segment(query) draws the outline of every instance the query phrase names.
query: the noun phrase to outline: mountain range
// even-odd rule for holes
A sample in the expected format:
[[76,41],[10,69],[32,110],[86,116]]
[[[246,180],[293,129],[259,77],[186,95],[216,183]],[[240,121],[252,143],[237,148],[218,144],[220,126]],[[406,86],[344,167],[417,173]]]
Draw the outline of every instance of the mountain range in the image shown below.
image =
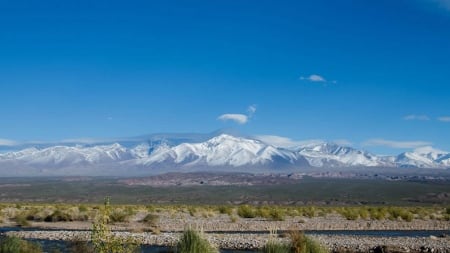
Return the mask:
[[382,156],[334,143],[316,141],[289,148],[283,148],[274,146],[252,137],[246,137],[228,133],[213,133],[204,135],[198,134],[159,134],[130,138],[126,138],[113,141],[85,142],[70,141],[59,143],[22,146],[17,150],[0,153],[0,176],[43,176],[76,175],[130,176],[156,174],[167,172],[218,171],[255,172],[300,172],[305,169],[323,168],[331,170],[366,167],[375,168],[421,168],[446,169],[450,168],[450,153],[429,147],[424,147],[394,156]]

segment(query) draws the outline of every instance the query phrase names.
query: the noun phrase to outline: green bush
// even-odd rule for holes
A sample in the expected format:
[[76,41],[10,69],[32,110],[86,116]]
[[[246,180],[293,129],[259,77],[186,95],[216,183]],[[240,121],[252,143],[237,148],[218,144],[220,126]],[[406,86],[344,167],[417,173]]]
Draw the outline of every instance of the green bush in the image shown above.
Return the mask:
[[373,220],[384,220],[387,216],[387,209],[384,207],[374,208],[376,207],[372,207],[368,209],[370,217]]
[[82,205],[81,204],[78,208],[79,212],[87,212],[88,210],[88,208],[86,206]]
[[339,213],[348,220],[357,220],[359,218],[359,214],[358,210],[357,210],[353,208],[344,208],[340,210]]
[[26,216],[24,214],[20,214],[15,217],[14,218],[14,219],[18,226],[22,227],[26,227],[31,225],[29,221],[28,221]]
[[2,239],[0,239],[0,253],[42,253],[42,250],[40,245],[36,243],[29,242],[25,240],[15,237],[6,237]]
[[218,250],[213,247],[210,243],[197,232],[193,230],[189,229],[189,230],[184,231],[178,243],[177,243],[175,251],[178,253],[218,253]]
[[189,211],[190,216],[194,217],[197,211],[197,209],[196,208],[191,206],[191,207],[188,208],[188,213]]
[[118,210],[114,210],[110,215],[110,222],[113,223],[119,222],[123,222],[127,221],[127,219],[129,215],[125,212]]
[[238,216],[239,216],[243,218],[255,218],[257,216],[255,210],[251,207],[248,205],[241,205],[240,207],[239,205],[237,212]]
[[46,222],[52,222],[69,221],[73,221],[72,217],[69,214],[59,210],[55,210],[51,215],[47,216],[44,220]]
[[264,253],[290,253],[290,246],[286,244],[273,241],[270,240],[263,248],[262,251]]
[[301,213],[306,217],[311,218],[316,216],[316,211],[315,207],[309,206],[311,207],[303,208],[301,209]]
[[131,237],[120,237],[113,234],[109,225],[111,209],[109,198],[106,198],[105,201],[104,208],[101,209],[98,217],[96,218],[91,231],[91,239],[93,248],[96,253],[130,253],[139,252],[141,243],[141,241],[135,238]]
[[229,206],[219,206],[218,209],[219,213],[224,214],[232,215],[230,214],[232,214],[233,208]]
[[303,232],[296,230],[294,230],[289,232],[290,244],[291,252],[296,253],[326,253],[329,251],[328,250],[317,242],[310,238],[306,236],[305,236]]
[[269,213],[270,217],[272,220],[281,221],[285,220],[285,216],[283,211],[281,209],[277,208],[272,208],[274,209],[271,209]]
[[155,214],[150,214],[152,213],[148,214],[147,214],[142,221],[149,225],[150,226],[157,226],[159,221],[159,216]]

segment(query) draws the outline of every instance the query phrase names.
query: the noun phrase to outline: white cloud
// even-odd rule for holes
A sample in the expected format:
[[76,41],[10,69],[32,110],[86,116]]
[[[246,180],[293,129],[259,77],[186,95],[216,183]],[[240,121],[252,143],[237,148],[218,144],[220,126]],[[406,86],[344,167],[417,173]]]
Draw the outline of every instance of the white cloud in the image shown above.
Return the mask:
[[248,116],[251,117],[253,116],[257,109],[256,105],[252,104],[254,105],[250,105],[247,109]]
[[[326,141],[318,139],[302,140],[294,140],[290,138],[281,136],[273,135],[258,135],[254,137],[254,138],[262,141],[268,144],[276,147],[287,148],[291,148],[300,146],[311,145],[319,145],[326,142]],[[335,140],[337,141],[333,141],[333,143],[344,146],[348,146],[352,143],[346,140]]]
[[12,140],[4,139],[0,139],[0,146],[13,146],[18,145],[18,142]]
[[255,104],[248,106],[247,110],[247,114],[241,114],[229,113],[220,115],[217,119],[219,120],[226,121],[230,120],[235,122],[239,124],[244,124],[248,123],[249,119],[253,117],[253,116],[256,112],[257,108]]
[[243,114],[223,114],[218,117],[218,119],[223,121],[227,121],[229,120],[234,121],[239,124],[244,124],[248,122],[248,116]]
[[402,118],[405,120],[412,120],[427,121],[431,119],[426,115],[420,115],[410,114],[412,115],[407,115]]
[[271,145],[278,147],[291,147],[299,145],[297,144],[299,143],[289,138],[280,136],[272,135],[257,135],[259,136],[255,136],[255,138],[264,142]]
[[450,122],[450,116],[441,116],[443,117],[439,117],[438,120],[444,122]]
[[327,82],[325,78],[319,75],[315,74],[311,74],[310,76],[306,77],[301,76],[300,79],[301,80],[306,80],[312,82]]
[[428,146],[432,144],[431,142],[421,141],[397,141],[393,140],[377,139],[371,139],[366,141],[362,144],[365,146],[383,146],[393,148],[400,148],[398,149],[407,148],[416,148],[426,146]]

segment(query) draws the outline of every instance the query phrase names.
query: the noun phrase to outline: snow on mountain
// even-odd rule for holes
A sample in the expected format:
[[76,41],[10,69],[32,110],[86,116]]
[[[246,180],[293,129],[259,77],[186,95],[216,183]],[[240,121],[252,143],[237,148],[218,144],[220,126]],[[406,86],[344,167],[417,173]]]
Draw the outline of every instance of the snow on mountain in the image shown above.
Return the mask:
[[303,156],[307,159],[311,166],[318,167],[322,167],[326,166],[331,167],[356,166],[382,166],[387,164],[378,157],[367,152],[358,150],[348,147],[344,147],[333,143],[321,142],[315,142],[313,143],[307,144],[296,148],[298,153]]
[[64,166],[85,165],[97,163],[105,163],[118,161],[132,158],[131,154],[127,150],[127,149],[116,143],[115,144],[89,147],[77,146],[70,147],[66,146],[57,146],[41,149],[31,148],[20,151],[3,154],[0,155],[0,161],[14,160],[29,165],[44,166],[42,167],[51,166]]
[[274,162],[275,158],[282,159],[291,163],[295,163],[298,159],[292,152],[276,148],[268,145],[258,140],[249,139],[223,134],[212,138],[205,142],[197,143],[185,143],[172,147],[165,145],[161,145],[152,152],[148,158],[140,161],[143,164],[149,165],[155,163],[160,163],[165,161],[169,161],[175,164],[182,164],[188,166],[200,165],[217,166],[231,166],[235,167],[247,165],[262,165]]
[[397,156],[395,162],[401,166],[410,166],[422,168],[435,168],[448,167],[450,164],[450,153],[427,146],[425,147],[418,148],[411,152],[405,152]]
[[168,135],[154,136],[146,141],[138,142],[133,140],[125,143],[79,145],[60,145],[38,148],[32,147],[13,152],[0,154],[0,175],[13,169],[25,174],[27,170],[54,172],[76,174],[78,170],[86,173],[109,175],[114,169],[116,174],[126,174],[134,169],[141,173],[145,173],[152,170],[157,170],[162,172],[166,169],[176,170],[181,168],[192,170],[199,169],[203,170],[215,167],[222,169],[244,168],[248,173],[255,169],[293,169],[298,170],[309,167],[333,168],[360,167],[389,167],[450,168],[450,153],[429,147],[418,148],[413,151],[403,153],[397,156],[379,156],[356,149],[322,141],[315,141],[288,149],[274,146],[253,138],[246,138],[222,133],[203,140],[199,137],[190,141],[180,142],[180,140],[188,138],[182,135],[167,140]]

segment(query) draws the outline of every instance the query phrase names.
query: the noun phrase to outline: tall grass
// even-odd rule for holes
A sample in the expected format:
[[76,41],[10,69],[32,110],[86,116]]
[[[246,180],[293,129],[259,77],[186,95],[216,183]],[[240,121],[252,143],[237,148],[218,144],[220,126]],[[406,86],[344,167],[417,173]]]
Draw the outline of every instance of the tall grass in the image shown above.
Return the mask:
[[290,253],[290,247],[288,244],[277,242],[271,240],[263,247],[262,252],[265,253]]
[[190,229],[184,231],[178,243],[177,243],[175,251],[178,253],[218,253],[219,251],[214,247],[204,238],[202,236],[200,233],[194,230]]
[[2,239],[0,239],[0,253],[42,253],[42,250],[40,245],[36,243],[29,242],[25,240],[21,239],[17,237],[6,237]]
[[304,235],[304,233],[296,230],[294,231],[290,231],[287,236],[290,239],[288,244],[274,241],[272,239],[263,247],[262,252],[265,253],[328,253],[329,251],[323,246],[319,243],[308,237]]

